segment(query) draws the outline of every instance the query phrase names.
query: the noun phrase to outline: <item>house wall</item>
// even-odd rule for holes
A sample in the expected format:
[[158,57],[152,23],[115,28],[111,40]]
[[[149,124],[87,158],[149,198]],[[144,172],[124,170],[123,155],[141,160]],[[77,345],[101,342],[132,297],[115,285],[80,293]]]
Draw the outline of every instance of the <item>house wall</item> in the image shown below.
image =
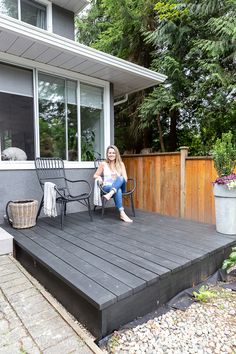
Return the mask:
[[[10,169],[7,165],[8,162],[0,161],[0,178],[1,182],[0,189],[0,224],[4,221],[5,209],[6,205],[9,200],[16,200],[35,199],[40,202],[42,195],[42,191],[38,182],[36,172],[33,168],[23,161],[17,161],[15,170],[12,163],[9,162]],[[89,77],[89,83],[103,87],[106,93],[104,102],[105,136],[105,149],[109,143],[114,143],[114,118],[113,95],[113,88],[111,84],[109,87],[107,82],[95,79],[93,83]],[[55,33],[60,34],[72,39],[74,38],[74,28],[72,28],[73,21],[73,13],[64,10],[57,6],[53,6],[53,25]],[[84,179],[90,182],[93,187],[93,178],[94,170],[92,161],[90,162],[78,162],[79,168],[70,168],[70,165],[66,171],[67,177],[72,180],[77,179]],[[77,203],[71,203],[68,207],[68,212],[76,212],[84,210],[86,209]],[[67,76],[64,71],[55,68],[53,73],[62,77],[72,78],[69,70]],[[6,64],[18,65],[18,59],[9,61]],[[40,70],[46,73],[48,72],[52,73],[52,67],[48,67],[48,71],[46,65],[44,70]],[[34,68],[35,62],[29,63],[26,69]],[[76,74],[75,78],[79,80],[80,76]],[[77,190],[72,190],[72,194],[76,194]],[[91,196],[91,205],[93,200],[93,193]],[[108,90],[110,90],[110,95],[108,95]],[[22,162],[22,166],[18,164]],[[37,70],[41,67],[38,68],[36,63]],[[83,193],[85,191],[79,191]]]
[[[5,209],[6,205],[9,200],[15,200],[36,199],[40,202],[42,195],[42,191],[37,178],[36,171],[34,170],[2,170],[0,173],[0,178],[1,182],[0,187],[0,224],[4,221]],[[66,172],[66,177],[72,180],[84,179],[90,182],[93,188],[93,179],[94,169],[67,169]],[[87,209],[78,203],[69,203],[67,211],[70,212],[76,212],[85,210]],[[75,194],[79,194],[84,191],[80,191],[75,187],[70,191]],[[92,205],[93,197],[93,193],[90,200]],[[41,216],[44,216],[43,212],[41,212]]]
[[74,13],[60,7],[53,4],[52,7],[52,21],[53,33],[60,35],[60,36],[65,37],[69,39],[74,40]]

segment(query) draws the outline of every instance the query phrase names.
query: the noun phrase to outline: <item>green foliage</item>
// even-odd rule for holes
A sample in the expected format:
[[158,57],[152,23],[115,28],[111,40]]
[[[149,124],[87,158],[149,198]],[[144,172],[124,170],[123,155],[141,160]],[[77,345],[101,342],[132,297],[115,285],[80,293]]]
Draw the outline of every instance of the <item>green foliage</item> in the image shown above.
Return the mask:
[[95,137],[95,133],[94,131],[90,129],[85,129],[87,130],[82,131],[81,140],[81,157],[82,161],[93,161],[94,159],[94,147]]
[[228,133],[223,133],[221,139],[217,139],[217,140],[213,147],[212,154],[214,162],[214,165],[219,177],[224,176],[230,175],[233,172],[236,165],[236,147],[233,143],[232,140],[233,136],[230,130]]
[[158,2],[154,7],[154,9],[157,13],[161,21],[162,20],[171,20],[182,19],[180,18],[188,14],[189,12],[187,8],[182,8],[182,6],[178,6],[178,4],[174,2],[172,3],[169,1],[164,2],[162,1],[163,2]]
[[165,84],[130,96],[127,103],[116,107],[115,112],[116,143],[122,150],[134,148],[138,150],[146,146],[161,150],[161,135],[166,150],[173,151],[182,145],[189,145],[191,154],[204,155],[209,153],[216,139],[220,137],[222,133],[229,131],[236,132],[236,73],[235,68],[236,46],[236,0],[161,0],[92,0],[91,10],[82,18],[76,20],[78,31],[77,38],[84,43],[93,47],[140,64],[167,75],[168,79]]
[[222,267],[222,269],[228,269],[235,265],[236,263],[236,247],[232,247],[232,251],[227,259],[224,260]]
[[83,16],[76,18],[77,40],[84,44],[89,45],[95,48],[122,58],[130,60],[145,66],[149,65],[150,59],[150,50],[146,50],[148,46],[144,42],[142,32],[144,27],[149,26],[152,20],[151,16],[153,7],[153,0],[122,0],[118,1],[114,0],[92,0],[91,4],[91,8],[89,12]]
[[91,3],[90,10],[75,18],[75,26],[77,30],[76,37],[79,42],[87,45],[93,47],[99,35],[108,25],[108,20],[104,13],[102,5],[102,0],[92,0]]
[[66,148],[65,147],[65,107],[63,103],[53,102],[45,100],[40,100],[39,104],[40,108],[39,107],[40,114],[39,118],[40,136],[40,152],[42,157],[60,157],[65,159]]
[[110,354],[114,354],[116,353],[116,349],[119,344],[120,336],[119,332],[115,331],[111,337],[109,339],[107,345],[108,350]]
[[193,291],[193,295],[195,300],[202,302],[206,302],[217,296],[216,292],[212,290],[210,290],[208,286],[204,285],[200,287],[198,291]]
[[[159,1],[155,7],[157,11],[155,31],[147,33],[146,40],[156,47],[155,58],[152,63],[152,69],[163,72],[168,76],[167,86],[169,97],[176,102],[176,114],[172,116],[173,106],[159,110],[163,122],[169,119],[171,120],[169,137],[171,137],[171,128],[176,130],[177,146],[189,144],[191,153],[198,154],[208,154],[215,139],[220,136],[222,132],[236,128],[235,114],[236,108],[235,96],[236,92],[236,80],[234,66],[235,41],[233,39],[235,35],[235,3],[226,1],[221,2],[213,1],[208,2],[202,1],[198,2],[192,1],[173,2],[174,1]],[[152,108],[152,102],[153,98],[151,93],[144,103],[145,110],[147,100],[150,108],[148,120],[155,119]],[[182,13],[177,15],[179,9]],[[141,108],[141,114],[145,111]]]

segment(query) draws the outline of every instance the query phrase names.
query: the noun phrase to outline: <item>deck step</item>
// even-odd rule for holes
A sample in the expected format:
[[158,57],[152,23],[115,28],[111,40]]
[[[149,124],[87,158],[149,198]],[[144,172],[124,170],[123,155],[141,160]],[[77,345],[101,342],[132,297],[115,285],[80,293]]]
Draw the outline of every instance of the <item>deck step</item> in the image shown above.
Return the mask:
[[0,228],[0,255],[8,254],[13,253],[13,236],[2,228]]

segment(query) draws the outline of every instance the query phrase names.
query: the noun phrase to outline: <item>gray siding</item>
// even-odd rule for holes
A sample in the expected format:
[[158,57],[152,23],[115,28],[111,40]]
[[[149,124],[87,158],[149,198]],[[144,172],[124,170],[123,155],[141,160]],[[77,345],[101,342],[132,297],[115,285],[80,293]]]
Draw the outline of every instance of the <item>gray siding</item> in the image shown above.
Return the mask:
[[52,8],[52,19],[53,33],[54,33],[72,40],[74,40],[74,13],[55,5],[53,5]]
[[[35,170],[22,170],[14,171],[10,170],[6,171],[1,170],[0,173],[0,178],[1,182],[0,189],[0,225],[3,221],[3,217],[5,214],[5,206],[9,200],[16,200],[35,199],[40,202],[42,195],[42,191],[39,184]],[[93,187],[93,179],[94,169],[76,169],[70,170],[69,168],[66,172],[66,177],[72,180],[80,179],[84,179],[90,182]],[[86,210],[83,206],[76,202],[69,203],[67,211],[69,212],[76,212]],[[75,188],[76,189],[72,189],[72,194],[79,194],[84,191],[79,191]],[[91,205],[93,201],[93,193],[91,196]],[[43,212],[41,212],[41,216],[44,216]]]

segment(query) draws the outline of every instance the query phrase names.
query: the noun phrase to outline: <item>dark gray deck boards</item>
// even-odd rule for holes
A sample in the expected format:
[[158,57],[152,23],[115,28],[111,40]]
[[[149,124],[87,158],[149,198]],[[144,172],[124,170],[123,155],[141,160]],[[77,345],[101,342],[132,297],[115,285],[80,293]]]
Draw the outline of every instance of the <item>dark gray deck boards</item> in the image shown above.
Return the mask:
[[63,232],[59,227],[59,220],[46,218],[40,219],[35,227],[23,230],[16,230],[2,224],[15,238],[17,257],[37,277],[37,271],[31,264],[38,264],[39,277],[55,294],[83,322],[99,337],[103,336],[120,325],[158,307],[157,303],[161,305],[177,293],[187,287],[202,280],[217,269],[236,241],[236,235],[223,235],[216,232],[214,225],[207,225],[165,216],[157,214],[138,211],[133,224],[127,224],[120,221],[116,211],[109,209],[102,220],[99,210],[94,213],[94,222],[89,220],[87,213],[69,214],[65,219],[65,226]]

